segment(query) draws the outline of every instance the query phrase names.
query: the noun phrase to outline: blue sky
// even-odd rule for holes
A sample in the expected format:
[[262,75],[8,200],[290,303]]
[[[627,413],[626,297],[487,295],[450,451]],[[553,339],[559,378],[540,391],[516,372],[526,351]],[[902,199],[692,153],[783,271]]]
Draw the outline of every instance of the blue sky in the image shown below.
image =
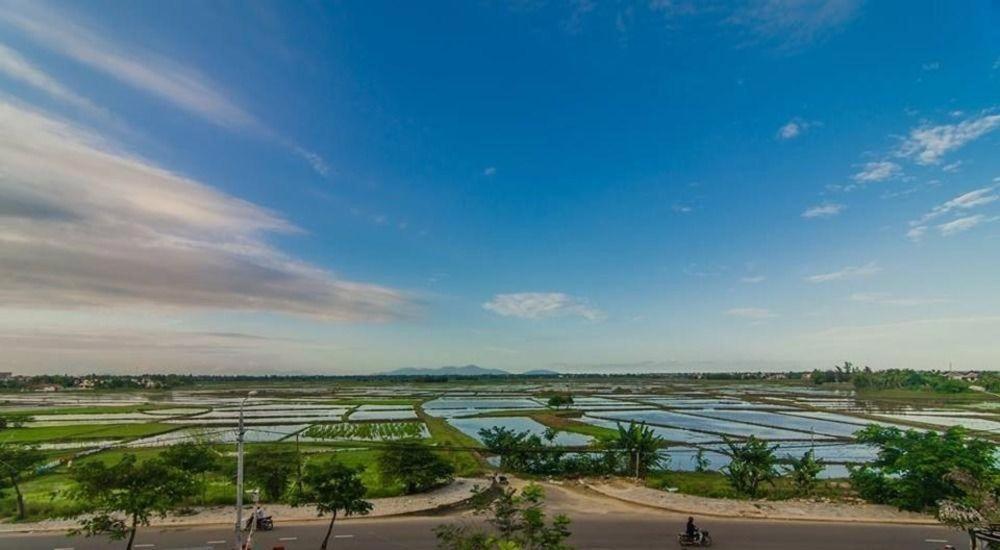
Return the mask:
[[0,335],[6,350],[0,368],[21,372],[160,371],[364,373],[400,367],[472,363],[515,370],[603,371],[810,368],[847,360],[879,367],[998,368],[1000,355],[1000,10],[988,1],[955,3],[818,0],[591,2],[294,3],[4,2],[0,6]]

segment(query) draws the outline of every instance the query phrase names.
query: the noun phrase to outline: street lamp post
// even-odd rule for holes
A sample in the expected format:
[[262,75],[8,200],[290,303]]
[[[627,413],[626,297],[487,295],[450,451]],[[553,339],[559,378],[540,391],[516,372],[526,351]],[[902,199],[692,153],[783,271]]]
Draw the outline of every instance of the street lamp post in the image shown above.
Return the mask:
[[244,420],[244,407],[247,401],[258,392],[254,391],[250,391],[244,399],[240,402],[238,425],[237,442],[237,472],[235,537],[237,550],[243,550],[242,518],[243,498],[244,466],[244,437],[245,433]]

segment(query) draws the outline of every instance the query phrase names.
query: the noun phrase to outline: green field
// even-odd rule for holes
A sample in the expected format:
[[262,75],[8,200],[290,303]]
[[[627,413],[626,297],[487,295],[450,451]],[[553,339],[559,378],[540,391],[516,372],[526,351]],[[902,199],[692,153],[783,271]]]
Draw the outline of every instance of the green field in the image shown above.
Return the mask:
[[12,443],[36,443],[81,440],[121,439],[141,437],[167,432],[179,426],[154,422],[142,424],[111,424],[105,425],[83,424],[75,425],[11,428],[0,432],[0,441]]

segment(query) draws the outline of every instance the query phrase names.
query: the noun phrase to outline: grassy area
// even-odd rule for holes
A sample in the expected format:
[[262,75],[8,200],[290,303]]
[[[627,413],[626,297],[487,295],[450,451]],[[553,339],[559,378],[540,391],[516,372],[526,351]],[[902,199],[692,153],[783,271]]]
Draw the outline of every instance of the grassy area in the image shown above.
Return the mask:
[[938,392],[928,389],[901,389],[895,389],[868,391],[857,391],[858,400],[873,400],[902,401],[901,405],[917,401],[923,406],[935,403],[947,404],[966,403],[995,400],[999,398],[986,393],[974,391],[968,391],[957,393],[950,393]]
[[0,431],[0,440],[12,443],[35,443],[93,439],[123,439],[148,436],[166,432],[177,428],[179,426],[161,423],[144,423],[142,424],[114,424],[104,425],[84,424],[76,425],[15,428]]
[[613,437],[618,433],[615,430],[600,426],[593,425],[577,420],[570,414],[563,414],[547,411],[542,413],[532,414],[531,418],[544,425],[563,431],[577,433],[593,437],[597,439]]
[[[467,447],[476,447],[481,449],[482,445],[476,440],[466,435],[452,426],[444,419],[427,415],[419,405],[416,409],[419,418],[424,421],[431,435],[431,439],[434,444],[442,446]],[[454,465],[457,475],[466,476],[477,475],[483,471],[484,461],[478,453],[467,451],[454,451],[446,454]]]
[[[646,480],[646,486],[664,490],[669,488],[674,489],[679,493],[714,498],[725,498],[738,499],[745,498],[734,491],[723,474],[715,471],[700,472],[662,471],[650,474]],[[843,480],[819,480],[812,497],[842,500],[855,495],[849,483]],[[771,500],[785,500],[798,496],[790,480],[783,477],[776,480],[773,485],[764,484],[761,497]]]

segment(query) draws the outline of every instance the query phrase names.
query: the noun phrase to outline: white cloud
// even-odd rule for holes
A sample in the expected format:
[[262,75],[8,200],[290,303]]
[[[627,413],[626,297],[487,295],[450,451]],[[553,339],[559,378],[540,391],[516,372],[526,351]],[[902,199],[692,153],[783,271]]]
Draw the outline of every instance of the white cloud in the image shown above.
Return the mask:
[[103,114],[101,110],[97,108],[87,99],[78,95],[33,65],[17,52],[0,43],[0,73],[7,75],[11,79],[19,81],[45,93],[55,99],[85,111],[92,114]]
[[921,67],[923,71],[935,71],[941,68],[941,63],[937,61],[930,62],[924,63]]
[[793,120],[782,126],[778,131],[778,138],[787,140],[795,138],[801,133],[803,129],[798,122]]
[[896,297],[889,293],[883,293],[875,292],[873,293],[855,293],[850,296],[850,300],[856,302],[883,305],[906,307],[943,303],[948,302],[948,300],[937,298],[928,298]]
[[800,46],[821,38],[827,33],[849,22],[856,14],[861,3],[860,0],[765,0],[747,2],[736,9],[727,21],[747,28],[759,37],[765,39],[780,39],[786,47]]
[[131,46],[127,47],[111,42],[95,30],[88,28],[76,18],[66,18],[39,2],[12,2],[6,9],[0,10],[0,20],[18,29],[44,47],[73,59],[130,86],[158,97],[218,125],[229,128],[262,131],[260,125],[254,117],[233,103],[206,77],[189,68]]
[[[918,219],[910,222],[910,228],[905,236],[916,242],[921,240],[926,234],[927,224],[933,220],[950,214],[964,211],[989,204],[1000,200],[1000,196],[997,192],[997,185],[981,188],[963,194],[936,206],[929,212]],[[936,226],[942,236],[950,236],[963,232],[983,223],[994,221],[996,219],[981,215],[962,217],[947,223],[940,224]]]
[[952,173],[957,172],[963,163],[960,161],[956,161],[945,165],[940,169],[945,172]]
[[777,317],[777,315],[768,309],[748,307],[749,308],[733,308],[726,311],[724,313],[729,316],[755,320],[763,320]]
[[821,125],[821,123],[817,122],[806,121],[799,118],[794,118],[779,128],[777,134],[778,139],[787,140],[793,139],[799,136],[810,128]]
[[1000,217],[997,216],[989,217],[980,214],[956,219],[950,222],[942,224],[936,226],[942,236],[952,236],[969,230],[982,224],[997,221]]
[[326,161],[319,155],[315,153],[298,146],[292,146],[292,149],[312,167],[315,172],[322,176],[328,176],[330,173],[330,168]]
[[837,271],[809,276],[804,279],[812,283],[820,283],[836,281],[856,279],[868,277],[881,272],[882,268],[877,265],[876,262],[871,262],[862,266],[849,266]]
[[495,175],[497,171],[496,167],[492,166],[489,166],[484,169],[482,174],[487,177]]
[[259,310],[296,314],[331,320],[383,320],[401,315],[410,301],[399,291],[376,285],[338,279],[322,269],[293,259],[266,243],[265,235],[276,232],[294,232],[298,229],[274,213],[124,153],[118,152],[101,138],[69,124],[0,101],[0,258],[0,301],[4,306],[61,309],[96,306],[128,308],[154,306],[190,309]]
[[756,284],[764,281],[765,277],[761,275],[753,276],[742,277],[740,280],[742,283],[751,284]]
[[916,242],[921,240],[925,235],[927,230],[927,226],[915,226],[908,230],[906,236],[910,239]]
[[852,176],[853,180],[863,183],[868,183],[881,181],[896,177],[901,174],[901,167],[896,163],[889,161],[866,162],[861,170]]
[[827,218],[839,215],[846,207],[844,204],[827,203],[820,205],[814,206],[807,209],[801,214],[802,217],[807,219],[820,218]]
[[563,293],[525,292],[521,293],[499,294],[494,296],[492,300],[483,304],[484,308],[502,316],[508,316],[529,319],[535,319],[562,316],[578,316],[594,321],[602,319],[604,315],[602,311],[591,306],[585,301]]
[[926,165],[939,163],[944,155],[1000,127],[1000,115],[984,115],[979,117],[966,120],[956,124],[947,124],[934,126],[926,125],[913,129],[898,150],[897,154],[902,157],[913,158],[919,164]]

